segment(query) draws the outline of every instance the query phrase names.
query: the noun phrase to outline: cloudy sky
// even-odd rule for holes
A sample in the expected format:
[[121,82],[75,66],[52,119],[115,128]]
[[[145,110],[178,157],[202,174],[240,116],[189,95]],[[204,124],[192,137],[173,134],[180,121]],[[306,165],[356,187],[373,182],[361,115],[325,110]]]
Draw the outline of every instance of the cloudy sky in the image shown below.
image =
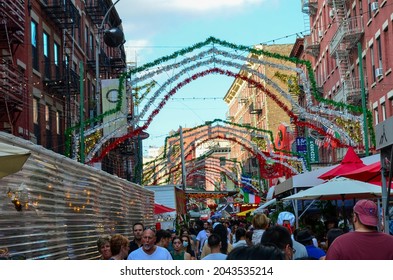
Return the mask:
[[[234,44],[250,46],[262,43],[271,44],[295,43],[296,33],[300,35],[307,29],[304,23],[304,15],[301,11],[301,0],[121,0],[115,6],[123,22],[123,27],[126,39],[127,62],[135,62],[139,66],[158,58],[169,55],[176,51],[206,40],[210,35]],[[165,109],[155,119],[147,131],[151,136],[144,144],[145,148],[150,145],[161,146],[169,131],[178,129],[179,125],[183,127],[191,127],[201,124],[205,121],[217,118],[225,119],[226,105],[222,100],[215,100],[211,102],[204,101],[203,97],[224,97],[233,80],[223,80],[214,76],[204,78],[187,88],[187,97],[200,97],[200,101],[177,100],[167,104]],[[174,117],[180,113],[185,117],[176,122]],[[206,87],[210,90],[200,90]]]

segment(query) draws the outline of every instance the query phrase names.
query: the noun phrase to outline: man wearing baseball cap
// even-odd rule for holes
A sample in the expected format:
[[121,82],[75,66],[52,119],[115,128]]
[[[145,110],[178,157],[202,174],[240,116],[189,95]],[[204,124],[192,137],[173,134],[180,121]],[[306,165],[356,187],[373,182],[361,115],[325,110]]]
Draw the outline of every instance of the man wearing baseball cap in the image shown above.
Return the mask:
[[353,215],[352,220],[354,227],[354,231],[342,235],[336,238],[330,246],[327,252],[326,260],[393,260],[393,236],[378,231],[379,222],[377,205],[373,201],[367,200],[359,200],[355,205],[353,209]]

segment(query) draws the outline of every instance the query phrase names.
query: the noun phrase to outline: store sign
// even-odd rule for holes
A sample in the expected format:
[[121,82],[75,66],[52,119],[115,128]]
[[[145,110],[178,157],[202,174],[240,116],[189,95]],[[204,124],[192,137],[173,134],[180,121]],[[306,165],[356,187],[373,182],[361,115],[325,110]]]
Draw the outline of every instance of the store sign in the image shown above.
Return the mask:
[[307,142],[305,137],[297,137],[296,140],[296,149],[298,153],[305,154],[307,153]]
[[375,129],[376,139],[376,149],[379,150],[383,148],[388,146],[393,145],[393,117],[391,117],[386,120],[376,125]]
[[308,142],[309,154],[310,163],[317,163],[319,162],[319,158],[318,147],[315,142],[315,139],[311,137],[309,137],[307,138]]

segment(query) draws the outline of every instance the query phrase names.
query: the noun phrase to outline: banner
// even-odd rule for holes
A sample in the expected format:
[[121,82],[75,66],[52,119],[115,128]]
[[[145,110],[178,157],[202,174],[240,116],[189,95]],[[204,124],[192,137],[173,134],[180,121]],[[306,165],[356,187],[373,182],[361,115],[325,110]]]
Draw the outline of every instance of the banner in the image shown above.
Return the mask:
[[243,174],[242,173],[241,178],[242,188],[247,191],[245,192],[253,193],[257,193],[258,191],[252,183],[253,179],[250,176]]
[[315,141],[312,137],[308,137],[307,139],[308,141],[309,155],[310,163],[318,163],[319,161],[318,145],[317,145]]
[[[121,137],[127,133],[127,120],[128,110],[126,94],[123,92],[121,103],[121,109],[117,112],[104,117],[102,122],[111,125],[104,126],[103,131],[103,135],[104,137],[116,131],[117,131],[114,137]],[[102,81],[102,109],[104,113],[110,110],[115,110],[118,102],[118,97],[119,79],[107,79]]]
[[185,190],[180,189],[176,187],[175,188],[176,208],[177,214],[185,214],[187,213],[186,208],[186,195],[184,191]]

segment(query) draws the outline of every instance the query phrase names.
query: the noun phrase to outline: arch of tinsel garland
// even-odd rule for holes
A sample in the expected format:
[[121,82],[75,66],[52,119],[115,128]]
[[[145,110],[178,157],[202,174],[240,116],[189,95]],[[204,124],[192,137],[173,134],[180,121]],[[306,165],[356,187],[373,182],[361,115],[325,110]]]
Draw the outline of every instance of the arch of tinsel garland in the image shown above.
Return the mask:
[[[282,162],[281,160],[294,160],[302,162],[300,159],[277,154],[270,154],[271,157],[267,156],[270,155],[259,150],[253,142],[246,138],[241,135],[229,132],[213,131],[209,138],[201,139],[197,142],[195,141],[191,141],[189,146],[193,145],[195,147],[202,145],[207,142],[216,139],[225,139],[230,140],[234,139],[238,139],[241,141],[235,140],[231,141],[239,144],[239,143],[249,151],[253,151],[253,155],[260,155],[260,164],[263,165],[265,161],[273,164],[275,163],[284,165],[285,166],[293,171],[296,175],[298,172],[295,168],[291,166],[286,162]],[[172,169],[173,166],[181,164],[180,160],[179,160],[167,166]],[[185,153],[185,157],[191,154],[194,150],[190,149]],[[228,137],[228,135],[232,135],[234,137]],[[278,159],[273,159],[274,156]]]
[[[210,132],[203,135],[199,138],[188,142],[185,148],[185,154],[188,154],[192,152],[192,147],[197,147],[211,140],[224,136],[220,136],[225,134],[224,138],[230,136],[241,140],[243,146],[247,146],[248,148],[253,150],[255,154],[259,154],[263,159],[263,161],[267,161],[270,156],[270,162],[281,164],[293,170],[295,174],[299,172],[287,163],[288,160],[298,161],[302,166],[302,170],[306,170],[303,161],[297,157],[291,157],[284,154],[276,154],[271,151],[265,154],[249,139],[244,137],[245,132],[232,130],[231,128],[226,128],[219,126],[214,126]],[[180,140],[176,139],[175,143]],[[187,130],[184,134],[187,135]]]
[[[309,118],[309,115],[304,108],[299,105],[286,91],[281,89],[277,83],[270,79],[262,73],[251,68],[244,64],[245,62],[268,65],[268,66],[277,68],[281,70],[290,70],[294,72],[298,72],[302,81],[302,84],[305,89],[305,93],[307,102],[307,110],[320,114],[321,110],[320,106],[313,106],[311,95],[303,72],[301,69],[278,64],[254,58],[250,58],[243,56],[231,54],[223,51],[219,51],[215,48],[210,49],[212,50],[200,53],[200,55],[183,60],[182,62],[160,68],[141,77],[141,80],[161,74],[162,72],[171,70],[171,66],[176,68],[186,63],[190,63],[196,60],[201,59],[204,55],[213,53],[218,54],[231,59],[230,61],[221,60],[214,56],[207,60],[181,69],[181,71],[167,80],[148,102],[142,111],[140,116],[142,119],[149,108],[149,104],[154,102],[163,90],[169,85],[176,81],[180,77],[195,69],[210,65],[220,65],[237,69],[241,69],[260,78],[275,89],[278,94],[290,102],[291,106],[301,112],[300,117]],[[342,117],[342,112],[326,108],[325,110],[328,115],[339,117],[338,116]],[[362,119],[358,116],[348,114],[343,117],[356,122],[362,123]],[[234,59],[240,59],[243,63],[241,64],[233,62]],[[136,83],[140,81],[137,77],[134,81]],[[328,119],[326,125],[332,125]]]
[[[235,45],[210,37],[206,41],[174,53],[169,56],[161,58],[137,68],[133,69],[128,73],[121,77],[119,85],[119,105],[121,100],[123,90],[122,81],[127,77],[146,71],[164,63],[165,62],[187,54],[195,50],[203,47],[209,44],[215,44],[232,49],[236,51],[242,51],[259,55],[263,54],[268,57],[276,58],[292,62],[296,64],[303,64],[308,70],[310,82],[310,87],[307,82],[304,87],[306,94],[310,88],[314,97],[318,101],[339,108],[344,108],[349,111],[357,113],[361,113],[361,108],[343,103],[323,99],[316,91],[316,84],[311,67],[311,65],[308,61],[304,61],[293,58],[289,58],[284,56],[267,52],[263,50],[256,49],[249,47]],[[123,141],[115,141],[106,147],[100,156],[91,160],[91,162],[98,161],[112,149]],[[106,115],[112,114],[117,109],[109,111],[93,119],[87,120],[85,126],[103,119],[102,118]],[[132,135],[126,135],[124,140],[140,133],[140,132],[148,127],[149,123],[147,123],[148,125],[136,130]],[[148,120],[152,120],[162,107],[153,111]],[[104,142],[100,142],[98,149],[93,149],[95,155],[99,149],[103,149],[103,144],[109,140],[105,140]],[[342,144],[341,140],[331,137],[333,141],[336,141],[339,145],[345,146],[353,143]],[[79,126],[76,126],[66,132],[69,137],[72,133],[72,132],[77,130]],[[306,120],[315,121],[316,116],[308,116],[306,111]],[[307,126],[313,128],[306,123],[298,122],[297,125]],[[368,111],[368,120],[369,128],[372,121]],[[337,111],[333,110],[329,111],[327,110],[323,113],[330,114]],[[223,53],[225,52],[213,50],[214,54]],[[324,130],[315,125],[316,130],[320,129],[320,132],[324,132]],[[166,95],[163,99],[167,101],[170,96]],[[209,63],[218,63],[218,59],[214,61],[210,61]],[[372,141],[374,143],[373,133],[371,133]],[[320,133],[323,135],[330,137],[325,133]],[[180,64],[179,63],[178,67],[185,66]],[[328,122],[325,126],[330,127]],[[229,66],[231,63],[225,62]],[[340,135],[345,135],[345,131],[344,133]]]
[[[153,111],[146,121],[144,125],[140,127],[126,135],[118,138],[104,149],[101,156],[95,158],[90,161],[93,162],[100,161],[108,152],[127,139],[139,134],[143,130],[147,129],[150,124],[154,118],[164,106],[169,98],[179,89],[185,85],[198,78],[199,77],[214,73],[218,73],[222,75],[232,76],[232,77],[244,79],[258,87],[264,88],[262,85],[246,77],[231,72],[227,70],[223,70],[218,68],[214,68],[196,74],[179,84],[170,91],[160,103],[157,108]],[[291,116],[295,124],[307,126],[311,128],[315,128],[315,130],[319,130],[323,135],[329,136],[326,132],[310,123],[306,122],[299,121],[298,117],[281,101],[274,96],[276,95],[272,95],[268,97],[270,97],[278,103],[288,115]],[[334,140],[340,143],[340,140],[330,136]],[[94,150],[91,153],[95,153],[98,148]],[[111,134],[108,139],[113,137]],[[114,131],[114,135],[118,132]]]
[[[167,158],[160,155],[154,160],[144,163],[143,174],[143,182],[142,180],[143,185],[157,185],[163,177],[157,177],[157,174],[162,174],[168,166]],[[198,166],[205,163],[206,158],[207,159],[215,161],[221,160],[215,157],[211,154],[205,155],[205,154],[195,158],[191,159],[186,162],[186,169],[188,174],[190,168]],[[240,162],[229,159],[226,159],[226,166],[231,165],[229,172],[233,178],[236,178],[238,174],[242,174],[242,167]],[[162,182],[166,182],[166,180]]]
[[[243,126],[235,123],[225,122],[227,124],[232,124],[225,127],[218,125],[212,127],[211,124],[218,122],[223,122],[225,121],[220,120],[214,120],[214,121],[205,123],[204,125],[192,128],[193,129],[185,129],[182,134],[189,139],[195,139],[188,142],[185,147],[185,151],[187,151],[195,146],[197,141],[204,141],[206,137],[209,139],[213,133],[219,133],[232,135],[235,137],[239,137],[246,142],[244,143],[256,150],[260,150],[253,141],[249,140],[244,140],[245,139],[243,135],[249,135],[251,139],[253,137],[257,137],[265,139],[267,143],[268,154],[272,158],[286,159],[298,161],[300,162],[299,158],[300,154],[290,151],[286,151],[280,150],[275,148],[275,144],[269,139],[273,137],[269,131],[264,130],[260,129],[250,126]],[[170,138],[176,139],[172,141],[171,140],[171,144],[180,144],[179,133],[177,133],[166,138],[164,149],[164,156],[167,149],[167,145]],[[295,155],[291,157],[280,154],[279,155],[273,151],[279,151],[286,154],[291,155]],[[199,135],[203,135],[197,139],[195,138]]]
[[[260,176],[264,178],[276,178],[281,177],[284,173],[289,176],[290,175],[294,175],[300,172],[286,162],[282,162],[274,160],[270,158],[265,154],[258,149],[253,149],[244,144],[250,140],[239,137],[239,135],[235,135],[236,138],[229,137],[220,135],[216,135],[209,139],[205,139],[196,145],[202,145],[206,142],[215,139],[227,140],[227,141],[235,143],[241,146],[247,150],[251,154],[256,157],[261,166],[264,166],[265,168],[261,170]],[[155,181],[159,181],[164,178],[167,178],[165,182],[170,182],[171,180],[170,176],[173,176],[179,179],[181,172],[181,161],[177,161],[177,163],[166,168],[170,171],[168,171],[155,178]],[[189,153],[184,155],[186,159],[189,154],[193,151],[189,151]]]
[[204,174],[210,174],[207,172],[211,172],[215,179],[220,176],[222,172],[226,175],[226,177],[230,179],[236,186],[240,186],[240,180],[231,176],[231,172],[212,166],[199,166],[190,170],[189,174],[188,172],[186,178],[190,177],[191,175],[196,173],[197,171],[201,171],[203,170],[208,171]]
[[[226,66],[230,66],[245,69],[256,76],[258,76],[269,84],[282,96],[291,103],[292,107],[297,109],[300,112],[299,117],[309,121],[323,124],[325,127],[329,127],[339,133],[346,141],[345,145],[354,145],[354,141],[349,137],[347,133],[328,119],[320,116],[321,108],[317,106],[308,106],[307,110],[315,111],[319,114],[312,114],[307,112],[306,109],[300,106],[295,102],[290,94],[288,94],[275,83],[259,72],[243,65],[230,62],[225,62],[214,57],[207,61],[198,63],[198,64],[181,70],[180,72],[169,79],[160,87],[150,99],[141,112],[129,125],[133,126],[143,118],[148,110],[162,92],[164,92],[165,88],[169,86],[180,77],[188,73],[192,69],[200,68],[202,66],[207,66],[213,64],[218,64],[220,63]],[[273,100],[281,107],[283,103],[277,103],[278,98],[277,98],[276,94],[269,91],[260,83],[250,78],[237,75],[237,78],[242,78],[252,85],[267,93],[270,98],[274,98]],[[362,125],[361,118],[349,114],[346,115],[348,120],[356,121],[360,125]],[[118,133],[116,131],[99,141],[98,148],[101,148],[100,143],[104,143]],[[338,116],[342,117],[343,116],[342,112],[330,110],[325,113],[338,117]],[[150,75],[157,74],[162,70],[148,74],[148,78]],[[200,77],[199,72],[193,76],[195,79]],[[289,111],[287,106],[285,106],[284,111],[288,112]],[[235,75],[227,69],[227,72],[232,73],[234,77]],[[163,98],[166,99],[168,95]],[[90,154],[89,156],[86,158],[90,158]]]
[[[237,189],[242,187],[241,181],[236,179],[236,178],[231,177],[228,173],[221,171],[219,168],[202,166],[192,170],[190,173],[188,173],[186,178],[189,179],[196,176],[201,177],[209,178],[211,180],[208,182],[214,182],[212,185],[216,186],[217,182],[217,178],[221,177],[221,174],[224,173],[226,178],[227,178],[232,182],[233,182]],[[259,191],[255,189],[255,194]]]
[[[166,96],[166,98],[162,100],[159,106],[153,112],[149,117],[143,126],[137,129],[122,137],[118,138],[105,149],[99,159],[101,159],[112,149],[127,139],[139,134],[143,130],[147,129],[153,119],[158,113],[165,104],[169,97],[175,93],[179,88],[184,85],[178,85],[178,87],[173,88]],[[304,125],[310,127],[314,127],[314,126],[309,123],[299,121],[298,117],[284,104],[279,100],[277,98],[277,103],[281,104],[284,109],[293,119],[295,124],[300,126]],[[231,75],[235,76],[240,76],[229,71],[225,71],[221,69],[215,68],[213,69],[207,70],[201,73],[196,74],[197,77],[206,75],[212,72],[217,72],[221,74]],[[186,79],[185,83],[189,83],[192,80],[196,78],[194,76]],[[322,134],[329,135],[321,129],[315,126],[315,131],[316,130],[319,130]],[[334,138],[334,137],[330,136],[331,138],[339,143],[340,140]],[[275,98],[274,94],[271,98]],[[250,82],[256,82],[251,80],[250,80]],[[243,77],[245,79],[249,78]]]

